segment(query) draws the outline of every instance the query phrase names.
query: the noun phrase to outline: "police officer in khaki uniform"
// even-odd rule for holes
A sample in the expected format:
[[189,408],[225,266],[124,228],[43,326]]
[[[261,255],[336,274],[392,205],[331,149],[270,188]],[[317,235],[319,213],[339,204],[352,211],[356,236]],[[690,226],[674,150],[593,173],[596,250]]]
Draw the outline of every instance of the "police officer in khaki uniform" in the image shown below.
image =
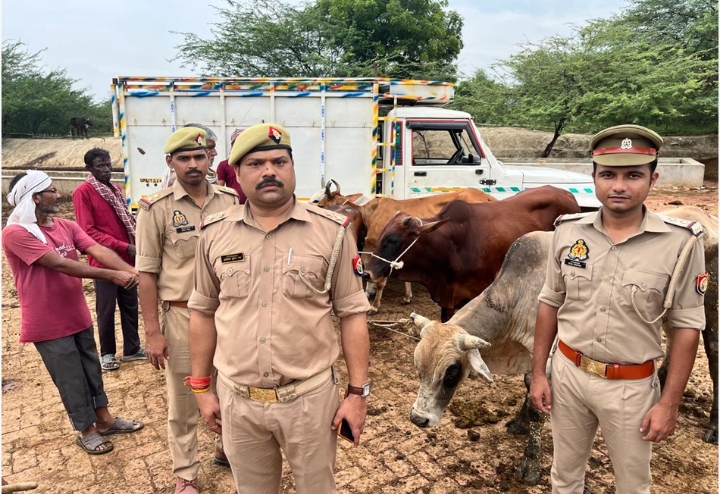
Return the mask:
[[[201,129],[184,127],[172,134],[165,147],[167,165],[174,170],[177,179],[173,185],[147,198],[141,199],[137,225],[137,248],[136,267],[140,274],[140,292],[139,299],[143,315],[146,338],[146,349],[149,360],[156,369],[166,369],[168,397],[168,433],[170,449],[173,460],[173,472],[176,477],[176,493],[191,494],[199,492],[197,477],[200,465],[197,455],[197,437],[198,407],[190,389],[183,385],[183,380],[190,372],[188,341],[189,312],[186,305],[192,290],[192,277],[194,257],[202,220],[212,213],[217,213],[239,202],[235,191],[229,188],[208,184],[205,178],[209,162],[205,146],[205,132]],[[216,443],[216,458],[223,453],[218,439]],[[158,301],[162,303],[161,317],[158,317]]]
[[[559,217],[549,255],[546,282],[541,292],[535,333],[531,393],[534,406],[551,415],[554,453],[551,475],[553,494],[583,494],[586,465],[599,424],[614,468],[618,494],[650,493],[651,478],[650,465],[652,443],[662,441],[674,432],[680,402],[695,358],[700,332],[705,324],[703,297],[707,283],[700,225],[652,214],[643,203],[659,176],[655,170],[662,138],[651,130],[635,125],[621,125],[601,131],[592,139],[593,175],[598,199],[603,204],[599,212]],[[662,357],[661,330],[663,315],[674,328],[669,371],[662,394],[656,374],[655,359]],[[552,389],[546,375],[546,361],[557,334],[558,346],[551,363]]]
[[[357,446],[366,416],[366,398],[369,393],[368,369],[369,341],[365,313],[370,308],[361,286],[361,268],[354,238],[346,229],[347,218],[298,201],[294,195],[296,179],[289,132],[277,124],[259,124],[244,131],[235,141],[229,160],[249,201],[243,206],[237,206],[205,220],[197,252],[194,289],[189,304],[191,312],[190,335],[192,375],[189,379],[206,423],[215,431],[221,431],[239,494],[277,493],[281,482],[282,449],[292,469],[298,494],[336,493],[333,471],[336,452],[336,428],[346,418]],[[345,400],[340,404],[333,364],[341,352],[331,317],[331,310],[340,318],[340,336],[350,379]],[[208,390],[213,363],[218,371],[218,397]]]

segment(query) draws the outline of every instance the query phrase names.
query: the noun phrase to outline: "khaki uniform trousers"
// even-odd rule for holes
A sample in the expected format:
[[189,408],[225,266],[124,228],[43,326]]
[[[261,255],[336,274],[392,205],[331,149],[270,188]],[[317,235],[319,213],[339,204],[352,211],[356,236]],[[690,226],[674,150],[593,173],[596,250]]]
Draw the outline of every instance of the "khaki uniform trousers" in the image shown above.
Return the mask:
[[[198,446],[197,427],[199,420],[199,409],[192,389],[183,384],[185,377],[191,375],[191,365],[188,340],[189,320],[189,309],[171,306],[165,302],[162,307],[161,316],[161,329],[166,339],[169,357],[166,363],[166,377],[168,408],[168,439],[173,465],[173,475],[188,480],[196,479],[201,465],[197,455]],[[215,442],[216,448],[222,448],[221,439],[218,435]]]
[[331,494],[336,492],[334,476],[337,442],[336,432],[331,430],[332,421],[339,406],[338,388],[334,379],[330,378],[325,384],[288,402],[262,403],[243,398],[220,379],[217,386],[220,403],[222,422],[222,439],[227,457],[230,462],[238,494],[277,494],[280,488],[282,469],[281,448],[292,470],[297,494]]
[[615,476],[617,494],[649,494],[651,482],[650,463],[653,443],[641,440],[644,434],[639,431],[644,415],[660,399],[660,387],[656,374],[647,378],[638,380],[609,380],[591,375],[578,368],[566,357],[557,351],[552,358],[552,404],[551,419],[554,450],[551,477],[553,494],[583,494],[586,467],[598,425],[607,446]]

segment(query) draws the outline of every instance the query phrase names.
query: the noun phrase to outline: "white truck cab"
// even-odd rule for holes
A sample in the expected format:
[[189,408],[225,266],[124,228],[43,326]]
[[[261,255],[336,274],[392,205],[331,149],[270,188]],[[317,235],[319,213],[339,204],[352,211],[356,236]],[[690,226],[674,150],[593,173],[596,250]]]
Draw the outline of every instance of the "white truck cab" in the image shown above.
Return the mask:
[[[563,188],[573,193],[579,205],[585,209],[596,209],[600,204],[596,197],[592,178],[588,175],[549,168],[525,166],[506,166],[495,158],[468,113],[440,108],[411,106],[395,108],[389,112],[384,131],[384,141],[389,142],[395,133],[394,155],[389,161],[385,153],[382,183],[383,194],[400,199],[412,198],[455,190],[459,188],[478,188],[501,200],[525,189],[547,185]],[[390,123],[395,121],[395,129]]]

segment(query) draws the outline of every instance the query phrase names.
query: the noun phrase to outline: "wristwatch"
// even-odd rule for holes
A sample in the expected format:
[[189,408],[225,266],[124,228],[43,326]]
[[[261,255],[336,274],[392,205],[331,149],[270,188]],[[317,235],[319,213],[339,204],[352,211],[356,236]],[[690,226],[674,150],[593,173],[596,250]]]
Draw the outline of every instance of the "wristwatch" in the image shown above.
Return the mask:
[[364,398],[365,397],[369,396],[371,388],[371,383],[372,382],[368,381],[360,387],[351,386],[348,382],[347,394],[351,394],[358,395]]

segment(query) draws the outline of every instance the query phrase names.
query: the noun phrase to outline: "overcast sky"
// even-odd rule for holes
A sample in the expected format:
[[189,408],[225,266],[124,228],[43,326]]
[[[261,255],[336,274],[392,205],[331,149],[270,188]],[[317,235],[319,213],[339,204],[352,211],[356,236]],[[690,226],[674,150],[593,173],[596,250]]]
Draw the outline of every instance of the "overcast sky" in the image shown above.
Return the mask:
[[[184,39],[169,31],[192,32],[209,39],[211,25],[220,19],[212,5],[225,6],[224,0],[203,0],[190,2],[186,0],[2,0],[2,40],[21,40],[33,52],[44,49],[42,60],[47,68],[65,68],[69,77],[79,80],[78,87],[89,89],[98,100],[109,96],[109,86],[114,76],[181,76],[196,75],[192,70],[181,68],[179,62],[169,62],[177,53],[175,47]],[[457,62],[461,73],[469,77],[479,68],[484,68],[518,50],[518,42],[538,41],[547,36],[570,33],[572,25],[583,25],[587,20],[616,14],[628,5],[626,0],[449,0],[449,8],[458,11],[464,19],[463,39],[464,47]],[[298,5],[301,0],[289,0]]]

